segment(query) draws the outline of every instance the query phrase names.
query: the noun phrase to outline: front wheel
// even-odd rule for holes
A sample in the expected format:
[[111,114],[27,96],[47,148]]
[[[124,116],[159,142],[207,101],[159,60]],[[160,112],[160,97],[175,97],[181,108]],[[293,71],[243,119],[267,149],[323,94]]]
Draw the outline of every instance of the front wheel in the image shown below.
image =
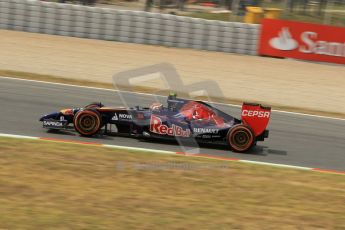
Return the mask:
[[75,130],[79,133],[84,136],[92,136],[99,132],[102,123],[100,114],[96,111],[95,110],[85,109],[87,110],[82,110],[77,113],[74,118],[74,124]]
[[94,102],[92,103],[91,103],[85,106],[84,108],[86,109],[99,108],[104,107],[104,105],[100,102]]
[[236,125],[230,129],[227,135],[227,141],[231,149],[236,152],[245,152],[247,151],[253,146],[255,137],[253,132],[251,128],[249,126],[242,124],[238,124],[240,125]]

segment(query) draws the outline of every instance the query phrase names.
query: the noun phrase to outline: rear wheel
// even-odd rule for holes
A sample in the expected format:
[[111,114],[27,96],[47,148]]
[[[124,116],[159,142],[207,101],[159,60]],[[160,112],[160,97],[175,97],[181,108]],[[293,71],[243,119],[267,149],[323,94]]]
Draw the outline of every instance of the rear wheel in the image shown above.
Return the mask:
[[247,151],[253,146],[254,142],[254,135],[252,130],[249,126],[242,124],[238,124],[240,125],[236,125],[230,129],[227,135],[227,140],[230,147],[233,151],[238,152],[245,152]]
[[82,110],[77,113],[74,118],[74,124],[75,130],[79,133],[84,136],[92,136],[99,132],[101,125],[102,121],[101,120],[101,116],[98,112],[94,110],[86,109],[87,110]]

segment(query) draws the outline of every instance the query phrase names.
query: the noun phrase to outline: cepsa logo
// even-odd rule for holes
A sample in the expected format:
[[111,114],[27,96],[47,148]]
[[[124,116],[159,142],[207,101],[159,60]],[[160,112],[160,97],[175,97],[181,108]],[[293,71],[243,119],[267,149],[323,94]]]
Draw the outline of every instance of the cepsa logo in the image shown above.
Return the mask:
[[266,111],[250,110],[243,110],[242,112],[242,116],[245,117],[254,117],[265,118],[269,118],[270,116],[270,111]]
[[331,62],[340,63],[345,63],[345,28],[321,25],[280,20],[264,19],[263,23],[261,35],[259,53],[263,55],[295,58],[300,59]]
[[175,136],[186,137],[190,137],[191,133],[192,132],[188,129],[184,130],[182,127],[172,124],[171,128],[166,125],[162,124],[162,122],[160,118],[154,115],[151,115],[150,126],[150,130],[151,132],[163,135]]

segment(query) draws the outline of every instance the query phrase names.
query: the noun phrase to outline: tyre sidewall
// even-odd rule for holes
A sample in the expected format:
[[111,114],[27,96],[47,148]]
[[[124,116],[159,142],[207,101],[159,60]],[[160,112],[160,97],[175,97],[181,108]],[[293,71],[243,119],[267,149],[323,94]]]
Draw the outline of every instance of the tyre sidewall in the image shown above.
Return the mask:
[[[95,110],[89,109],[85,109],[87,110],[82,110],[80,111],[75,115],[73,123],[74,123],[75,130],[79,133],[84,136],[92,136],[99,132],[99,129],[100,131],[102,121],[101,120],[101,115]],[[95,127],[92,129],[88,131],[83,130],[80,123],[82,121],[79,119],[86,115],[87,115],[91,117],[95,123]]]
[[[245,152],[249,150],[253,145],[255,141],[255,137],[253,132],[251,128],[247,125],[241,124],[239,124],[234,126],[228,131],[227,138],[227,142],[231,149],[232,150],[236,152]],[[242,147],[238,146],[234,143],[234,136],[238,131],[243,131],[249,136],[247,144]]]

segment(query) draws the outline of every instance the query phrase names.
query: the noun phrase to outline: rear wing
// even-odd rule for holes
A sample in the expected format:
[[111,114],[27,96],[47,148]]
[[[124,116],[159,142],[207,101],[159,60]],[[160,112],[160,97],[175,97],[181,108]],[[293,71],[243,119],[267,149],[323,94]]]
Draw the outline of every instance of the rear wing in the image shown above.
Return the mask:
[[269,122],[271,114],[271,107],[262,106],[261,104],[249,103],[244,102],[242,106],[242,110],[241,117],[243,123],[251,127],[256,137],[262,134],[265,130]]

